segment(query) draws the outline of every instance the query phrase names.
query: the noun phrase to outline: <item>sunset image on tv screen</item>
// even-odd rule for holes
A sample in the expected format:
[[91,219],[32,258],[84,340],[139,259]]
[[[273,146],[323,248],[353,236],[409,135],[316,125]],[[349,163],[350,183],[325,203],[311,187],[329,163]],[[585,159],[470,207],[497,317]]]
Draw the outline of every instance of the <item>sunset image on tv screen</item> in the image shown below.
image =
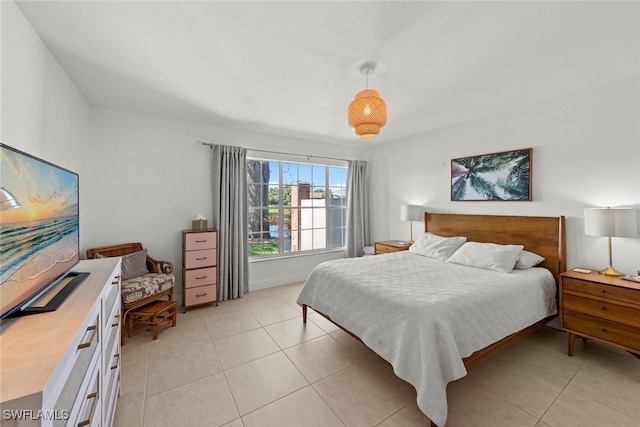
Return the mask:
[[0,213],[0,292],[1,314],[5,312],[26,299],[68,270],[78,262],[79,221],[78,210],[78,176],[74,173],[2,145],[0,149],[0,179],[2,195],[2,203]]

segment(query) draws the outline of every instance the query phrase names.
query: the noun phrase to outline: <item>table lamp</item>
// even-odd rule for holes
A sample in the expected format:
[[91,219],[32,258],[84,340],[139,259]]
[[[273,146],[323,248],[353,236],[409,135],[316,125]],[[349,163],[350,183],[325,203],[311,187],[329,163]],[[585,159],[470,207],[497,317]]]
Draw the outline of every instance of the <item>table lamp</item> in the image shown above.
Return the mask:
[[400,205],[400,221],[409,221],[411,229],[411,238],[408,244],[413,244],[414,242],[412,232],[413,221],[422,221],[424,213],[424,208],[420,206],[412,205]]
[[638,235],[635,209],[628,207],[624,207],[612,208],[609,207],[605,208],[585,208],[584,212],[585,218],[585,234],[593,236],[608,237],[609,261],[609,267],[599,272],[608,276],[620,276],[620,273],[613,268],[612,263],[612,237],[634,237]]

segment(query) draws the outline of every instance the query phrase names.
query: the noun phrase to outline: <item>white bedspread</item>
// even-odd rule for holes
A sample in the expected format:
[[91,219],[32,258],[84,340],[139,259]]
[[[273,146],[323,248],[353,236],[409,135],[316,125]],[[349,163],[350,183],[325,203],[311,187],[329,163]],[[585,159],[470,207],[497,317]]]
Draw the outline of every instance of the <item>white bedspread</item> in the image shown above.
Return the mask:
[[447,416],[446,384],[467,375],[461,359],[546,317],[557,313],[555,301],[556,286],[552,274],[546,269],[515,270],[511,273],[500,273],[452,264],[413,254],[406,251],[371,257],[334,260],[318,265],[309,276],[298,299],[299,304],[305,304],[321,312],[343,327],[361,338],[366,345],[386,360],[391,363],[397,376],[416,387],[418,407],[438,426],[444,426]]

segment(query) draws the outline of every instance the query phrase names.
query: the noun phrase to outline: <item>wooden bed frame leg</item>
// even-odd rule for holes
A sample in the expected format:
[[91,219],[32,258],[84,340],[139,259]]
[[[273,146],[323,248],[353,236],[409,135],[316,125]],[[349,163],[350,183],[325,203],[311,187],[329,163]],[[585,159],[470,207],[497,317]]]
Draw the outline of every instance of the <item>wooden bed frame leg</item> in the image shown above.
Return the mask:
[[433,427],[437,427],[437,425],[432,421],[430,421],[430,426]]
[[306,324],[307,322],[307,307],[309,307],[305,304],[303,304],[302,307],[302,311],[303,323]]
[[576,334],[570,333],[568,335],[568,352],[567,352],[569,356],[573,356],[575,345]]

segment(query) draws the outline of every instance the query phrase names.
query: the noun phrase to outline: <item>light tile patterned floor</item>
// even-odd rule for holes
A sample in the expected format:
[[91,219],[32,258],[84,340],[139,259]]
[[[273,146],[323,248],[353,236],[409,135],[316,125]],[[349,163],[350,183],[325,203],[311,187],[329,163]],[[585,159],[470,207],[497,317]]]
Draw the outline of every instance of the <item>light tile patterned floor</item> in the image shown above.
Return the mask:
[[[121,393],[118,402],[115,425],[119,427],[202,426],[250,427],[359,426],[404,427],[429,425],[429,421],[417,408],[414,389],[394,375],[390,365],[360,343],[317,314],[311,313],[306,328],[302,324],[300,310],[295,302],[302,284],[298,283],[249,293],[244,298],[179,313],[178,326],[162,331],[154,342],[148,334],[135,335],[122,349]],[[574,357],[566,356],[566,334],[550,328],[544,328],[448,386],[449,427],[525,427],[586,427],[590,426],[633,427],[640,425],[640,360],[626,353],[591,342],[578,341]]]

